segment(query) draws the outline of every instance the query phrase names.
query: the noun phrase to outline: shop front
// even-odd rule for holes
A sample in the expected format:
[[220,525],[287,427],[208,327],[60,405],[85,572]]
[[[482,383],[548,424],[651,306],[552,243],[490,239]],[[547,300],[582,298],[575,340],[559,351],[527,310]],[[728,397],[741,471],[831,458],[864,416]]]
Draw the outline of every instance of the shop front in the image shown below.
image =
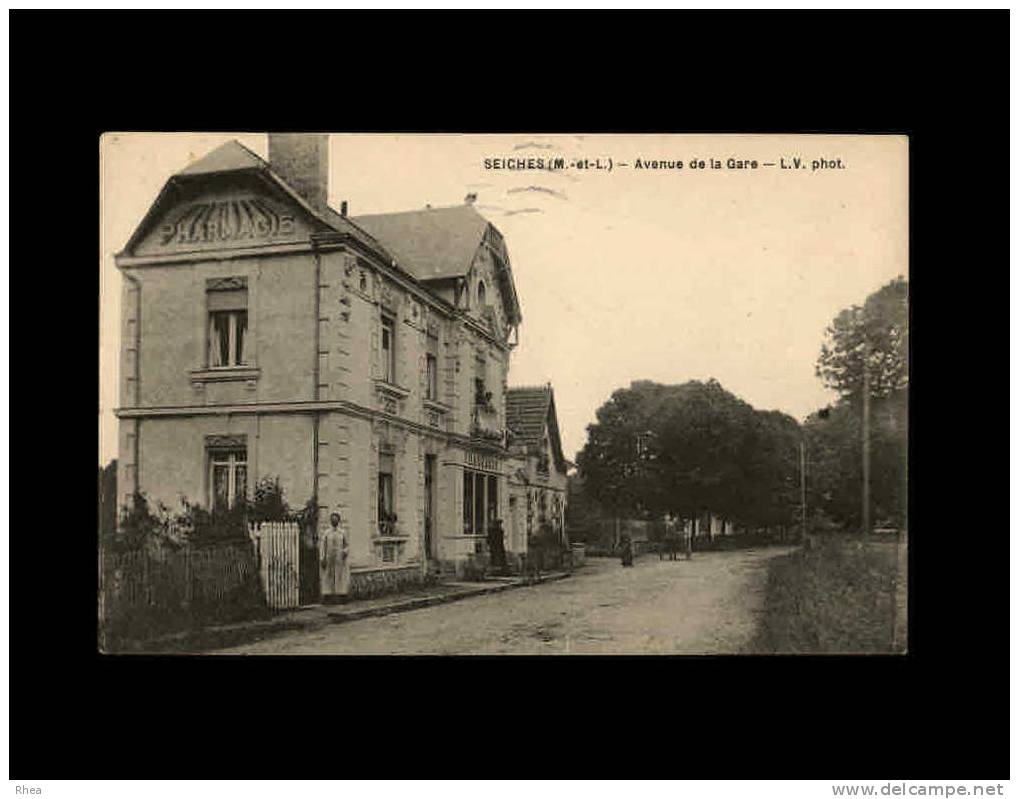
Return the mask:
[[505,529],[506,499],[505,455],[498,451],[468,448],[452,450],[452,457],[447,464],[453,471],[459,487],[456,493],[456,508],[459,525],[445,536],[444,556],[446,560],[458,563],[465,561],[471,556],[487,551],[488,536],[496,521],[502,522]]

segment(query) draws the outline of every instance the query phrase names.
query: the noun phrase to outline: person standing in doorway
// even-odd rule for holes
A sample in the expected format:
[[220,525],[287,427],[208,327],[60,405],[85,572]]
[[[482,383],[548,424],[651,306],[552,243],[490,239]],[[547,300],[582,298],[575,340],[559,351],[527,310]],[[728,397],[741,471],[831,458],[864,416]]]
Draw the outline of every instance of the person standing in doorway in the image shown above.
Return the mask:
[[350,573],[349,564],[349,544],[347,531],[338,512],[333,512],[330,517],[330,526],[320,539],[321,587],[324,602],[346,602],[349,594]]
[[506,570],[506,555],[504,541],[504,531],[501,519],[495,519],[490,524],[488,534],[488,541],[492,567],[496,574],[504,574]]

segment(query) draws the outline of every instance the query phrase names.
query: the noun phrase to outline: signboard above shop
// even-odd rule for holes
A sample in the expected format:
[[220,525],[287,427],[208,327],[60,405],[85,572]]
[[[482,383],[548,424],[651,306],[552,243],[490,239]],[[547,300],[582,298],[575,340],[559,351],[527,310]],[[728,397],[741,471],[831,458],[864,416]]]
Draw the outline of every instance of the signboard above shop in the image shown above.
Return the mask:
[[291,237],[296,229],[294,215],[279,212],[267,202],[259,198],[225,200],[196,204],[186,208],[160,226],[159,239],[161,245],[226,242],[246,242],[271,240]]
[[166,202],[162,208],[158,208],[146,231],[136,245],[134,254],[159,256],[185,252],[272,246],[309,240],[312,229],[304,211],[284,198],[233,185],[219,191],[211,190],[198,193],[174,203]]
[[465,452],[464,465],[469,468],[498,473],[500,470],[500,458],[491,455],[469,450]]

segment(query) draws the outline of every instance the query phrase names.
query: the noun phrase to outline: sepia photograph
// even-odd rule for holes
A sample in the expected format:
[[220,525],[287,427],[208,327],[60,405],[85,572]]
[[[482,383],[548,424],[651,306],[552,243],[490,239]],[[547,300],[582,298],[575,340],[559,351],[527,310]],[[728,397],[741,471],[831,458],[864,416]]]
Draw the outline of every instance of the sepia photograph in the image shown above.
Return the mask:
[[100,148],[100,294],[97,649],[102,654],[320,655],[904,655],[908,653],[909,137],[896,134],[753,134],[177,132],[103,133]]

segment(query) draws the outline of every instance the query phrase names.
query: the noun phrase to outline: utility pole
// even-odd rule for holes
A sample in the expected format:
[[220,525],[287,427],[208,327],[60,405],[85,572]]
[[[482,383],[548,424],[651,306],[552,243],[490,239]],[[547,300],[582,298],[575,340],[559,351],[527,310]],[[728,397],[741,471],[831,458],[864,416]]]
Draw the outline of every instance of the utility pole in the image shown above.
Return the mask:
[[868,348],[865,340],[863,350],[864,356],[863,361],[862,400],[862,526],[864,535],[869,535],[870,529],[870,443],[869,439],[870,417],[870,384],[868,358]]
[[806,542],[807,536],[807,519],[806,496],[806,451],[805,440],[801,440],[800,445],[800,482],[801,504],[802,528],[802,542]]

